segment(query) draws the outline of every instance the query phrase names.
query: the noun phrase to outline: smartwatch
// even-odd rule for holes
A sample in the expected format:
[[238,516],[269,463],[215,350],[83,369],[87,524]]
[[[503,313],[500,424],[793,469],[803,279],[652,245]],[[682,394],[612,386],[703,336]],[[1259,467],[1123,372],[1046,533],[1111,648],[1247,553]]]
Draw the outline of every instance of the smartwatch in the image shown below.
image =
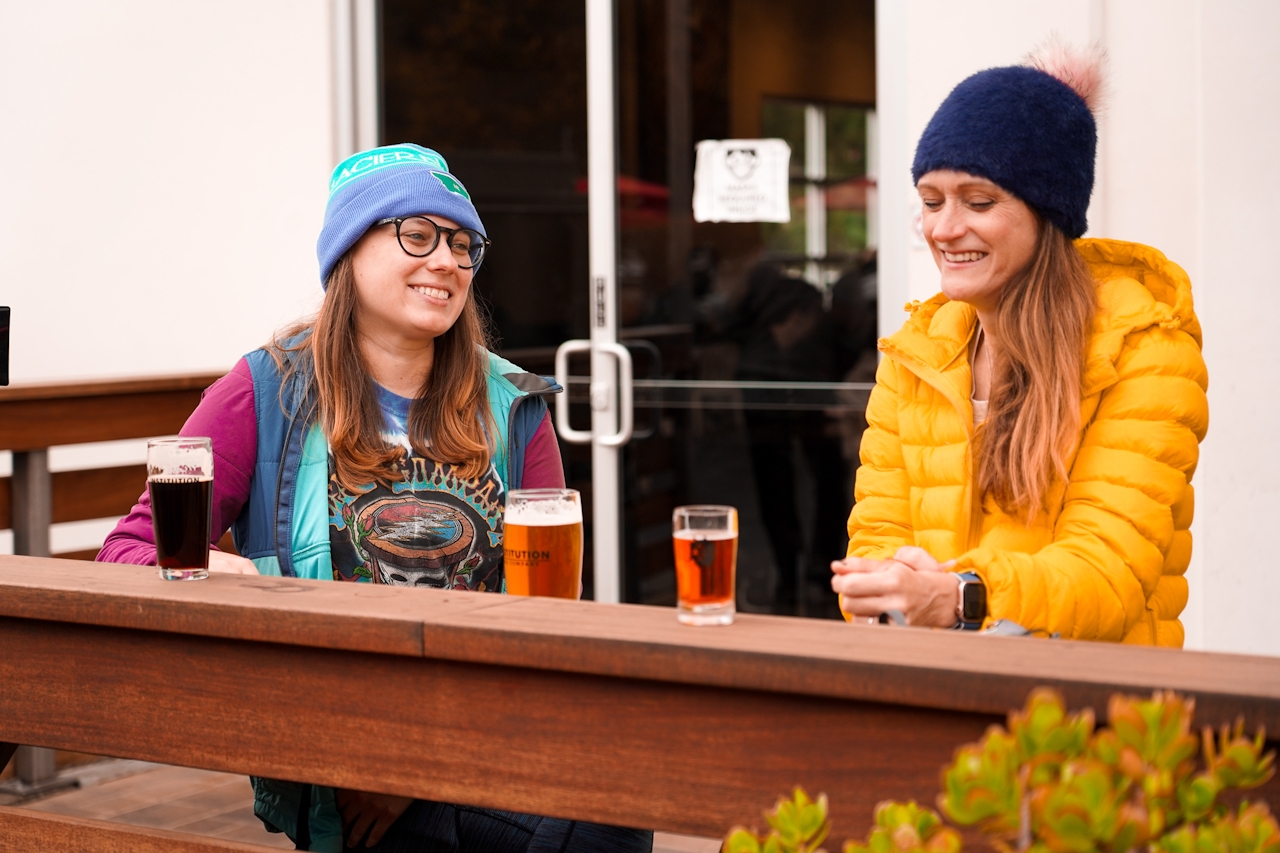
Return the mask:
[[987,597],[985,585],[978,574],[971,572],[957,574],[959,581],[957,611],[957,622],[955,628],[961,630],[979,630],[987,616]]

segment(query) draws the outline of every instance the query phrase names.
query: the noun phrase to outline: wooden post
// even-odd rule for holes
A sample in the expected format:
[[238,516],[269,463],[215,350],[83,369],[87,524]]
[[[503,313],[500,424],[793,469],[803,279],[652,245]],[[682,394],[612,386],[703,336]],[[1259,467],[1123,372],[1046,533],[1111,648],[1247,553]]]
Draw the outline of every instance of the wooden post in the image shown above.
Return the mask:
[[50,556],[49,528],[52,522],[52,481],[48,466],[48,449],[40,449],[13,452],[12,494],[14,545],[16,555],[46,557]]
[[[50,557],[50,526],[52,522],[52,480],[48,465],[48,449],[40,449],[13,452],[12,499],[12,524],[15,554],[42,557]],[[32,788],[41,788],[52,781],[56,775],[54,750],[28,746],[19,746],[16,751],[15,764],[15,775],[23,784]]]
[[24,784],[35,787],[52,779],[56,776],[56,771],[54,750],[50,749],[27,746],[19,746],[16,751],[15,759],[15,774]]

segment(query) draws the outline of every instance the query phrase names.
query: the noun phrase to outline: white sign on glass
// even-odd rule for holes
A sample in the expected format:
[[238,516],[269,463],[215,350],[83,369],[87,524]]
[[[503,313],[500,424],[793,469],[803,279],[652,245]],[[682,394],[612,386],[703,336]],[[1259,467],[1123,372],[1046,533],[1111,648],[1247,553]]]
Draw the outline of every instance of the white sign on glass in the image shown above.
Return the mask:
[[735,140],[704,140],[697,143],[693,199],[694,219],[699,222],[790,222],[789,175],[790,146],[783,139],[739,139]]

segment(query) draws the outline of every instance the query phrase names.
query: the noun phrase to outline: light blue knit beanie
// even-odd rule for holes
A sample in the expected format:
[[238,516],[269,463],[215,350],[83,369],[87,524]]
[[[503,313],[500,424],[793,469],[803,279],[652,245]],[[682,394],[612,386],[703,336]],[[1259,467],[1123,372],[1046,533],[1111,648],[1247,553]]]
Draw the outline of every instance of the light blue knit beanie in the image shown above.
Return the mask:
[[317,244],[321,283],[326,290],[330,273],[339,260],[374,223],[384,219],[422,214],[433,214],[450,219],[487,237],[484,227],[465,187],[449,170],[445,159],[434,151],[409,142],[360,152],[342,161],[333,171],[324,222]]

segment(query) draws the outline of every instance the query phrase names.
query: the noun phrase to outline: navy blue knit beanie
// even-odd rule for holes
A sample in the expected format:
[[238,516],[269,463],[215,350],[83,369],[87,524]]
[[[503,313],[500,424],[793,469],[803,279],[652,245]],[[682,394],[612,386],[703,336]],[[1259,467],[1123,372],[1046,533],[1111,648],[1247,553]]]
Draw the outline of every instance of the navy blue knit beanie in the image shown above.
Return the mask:
[[917,146],[912,172],[915,182],[934,169],[956,170],[987,178],[1018,197],[1074,240],[1087,230],[1086,214],[1093,185],[1097,135],[1093,113],[1083,97],[1065,82],[1035,67],[1013,66],[979,71],[956,86],[932,117]]
[[465,187],[450,171],[444,158],[435,151],[409,143],[362,151],[345,159],[333,171],[323,227],[317,243],[321,283],[327,289],[328,277],[338,261],[374,223],[383,219],[422,214],[434,214],[450,219],[487,237],[484,227]]

